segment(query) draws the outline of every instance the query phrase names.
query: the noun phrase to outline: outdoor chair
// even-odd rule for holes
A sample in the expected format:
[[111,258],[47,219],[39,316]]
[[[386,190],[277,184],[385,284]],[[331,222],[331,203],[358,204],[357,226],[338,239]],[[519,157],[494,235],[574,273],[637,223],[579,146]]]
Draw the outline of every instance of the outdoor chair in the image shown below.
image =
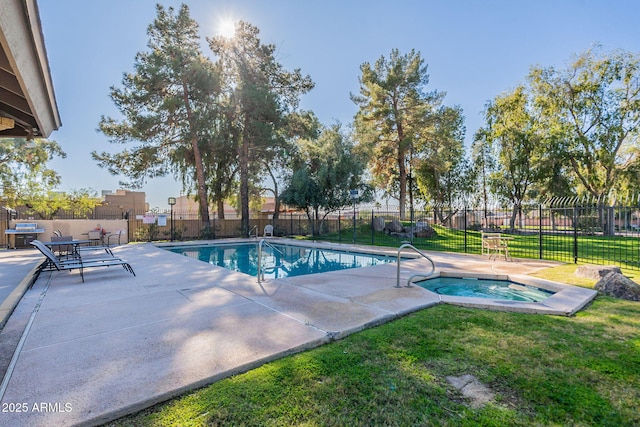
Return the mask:
[[[74,249],[72,245],[57,245],[56,247],[58,254],[58,258],[66,257],[66,258],[74,256]],[[64,236],[56,234],[51,237],[51,242],[58,242],[69,241],[73,240],[73,236]],[[55,253],[55,249],[54,251],[52,247],[51,251]]]
[[273,225],[269,224],[265,226],[263,236],[265,237],[269,236],[273,237],[273,232],[274,228]]
[[88,238],[92,243],[92,244],[101,245],[103,242],[103,237],[102,230],[91,230],[87,232]]
[[510,258],[508,246],[508,242],[509,238],[503,237],[501,233],[487,233],[483,232],[481,237],[482,245],[482,256],[486,253],[489,257],[490,260],[493,255],[496,260],[499,254],[504,254],[505,260],[509,260]]
[[107,267],[119,265],[135,276],[135,273],[130,264],[122,259],[112,256],[100,258],[94,257],[88,259],[80,257],[63,260],[56,257],[54,253],[40,241],[35,240],[30,243],[37,248],[47,259],[49,267],[58,271],[78,269],[80,272],[82,282],[84,282],[84,268]]
[[121,243],[121,238],[125,231],[124,229],[120,229],[116,231],[116,232],[108,234],[107,239],[107,246],[109,246],[112,238],[117,238],[118,244],[119,246]]

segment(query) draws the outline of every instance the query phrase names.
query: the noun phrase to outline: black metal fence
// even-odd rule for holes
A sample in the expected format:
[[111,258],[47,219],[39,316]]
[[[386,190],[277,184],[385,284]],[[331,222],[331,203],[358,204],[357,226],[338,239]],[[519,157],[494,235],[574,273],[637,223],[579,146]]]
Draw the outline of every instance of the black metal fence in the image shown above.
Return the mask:
[[481,254],[481,231],[501,232],[510,238],[509,251],[513,258],[532,258],[577,263],[611,264],[633,269],[640,269],[640,206],[559,206],[527,205],[514,212],[512,208],[494,208],[472,209],[467,208],[445,209],[434,208],[407,213],[406,218],[401,218],[398,211],[369,210],[357,212],[355,223],[352,212],[340,215],[340,221],[327,221],[322,230],[323,239],[381,245],[398,246],[404,242],[409,242],[420,249]]
[[[475,208],[430,208],[412,212],[408,209],[405,217],[401,218],[398,209],[383,210],[372,207],[331,213],[316,221],[309,221],[305,215],[298,212],[281,214],[277,220],[270,218],[252,218],[249,222],[252,235],[263,235],[265,225],[273,224],[275,236],[312,236],[317,239],[375,245],[397,246],[408,241],[419,249],[481,254],[481,231],[498,231],[510,237],[509,250],[513,258],[532,258],[577,263],[613,264],[632,269],[640,269],[640,206],[606,206],[599,204],[577,205],[549,205],[537,204],[524,206],[514,213],[512,208],[497,207]],[[94,220],[123,218],[128,220],[129,241],[188,240],[226,238],[244,236],[239,219],[210,219],[210,228],[193,212],[141,212],[115,210],[111,211],[103,208],[89,213],[57,212],[54,217],[59,220],[84,218]],[[31,211],[0,216],[0,227],[8,228],[9,220],[30,220],[47,219]]]

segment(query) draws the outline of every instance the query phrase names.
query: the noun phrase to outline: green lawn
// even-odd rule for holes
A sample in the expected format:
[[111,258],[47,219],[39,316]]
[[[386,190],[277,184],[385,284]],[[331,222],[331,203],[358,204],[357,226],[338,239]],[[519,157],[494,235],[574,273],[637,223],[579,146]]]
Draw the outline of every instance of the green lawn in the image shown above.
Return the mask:
[[[580,235],[578,239],[578,262],[604,264],[609,263],[635,269],[640,268],[640,241],[638,237],[586,235]],[[437,236],[430,238],[414,238],[413,245],[421,249],[438,251],[463,252],[474,254],[481,254],[481,232],[456,230],[434,225]],[[542,259],[566,262],[574,262],[574,237],[570,234],[565,235],[544,235],[542,245]],[[529,234],[505,234],[513,239],[509,242],[510,254],[516,258],[540,258],[540,242],[538,233],[533,232]],[[388,236],[381,232],[372,232],[369,224],[362,224],[356,231],[356,242],[360,244],[397,247],[406,239]],[[353,242],[353,228],[343,228],[340,233],[329,233],[319,236],[324,240],[347,242]]]
[[[497,312],[440,305],[309,351],[281,359],[110,424],[114,426],[291,426],[403,426],[414,425],[437,426],[640,426],[640,304],[599,296],[590,306],[573,317],[563,317]],[[473,374],[496,393],[496,401],[475,409],[446,381],[445,377]]]

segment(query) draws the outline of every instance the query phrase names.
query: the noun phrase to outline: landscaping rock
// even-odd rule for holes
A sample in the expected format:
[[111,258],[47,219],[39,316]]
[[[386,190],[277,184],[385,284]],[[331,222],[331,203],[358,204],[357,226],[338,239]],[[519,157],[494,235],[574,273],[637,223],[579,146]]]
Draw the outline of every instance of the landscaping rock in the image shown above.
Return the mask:
[[385,227],[385,221],[384,217],[375,217],[373,221],[373,227],[376,232],[380,232],[384,231]]
[[414,234],[415,237],[425,238],[429,238],[437,236],[437,232],[429,225],[428,224],[424,227],[416,227]]
[[387,222],[384,229],[386,234],[399,233],[404,233],[405,231],[404,227],[398,219],[394,219],[393,221]]
[[640,301],[640,285],[631,280],[619,273],[615,272],[610,272],[599,280],[594,287],[595,289],[603,294],[614,297],[632,301]]
[[467,398],[471,399],[471,406],[475,408],[480,407],[494,399],[494,394],[487,386],[483,384],[474,376],[470,374],[466,374],[459,377],[447,376],[446,378],[449,383],[458,390]]
[[591,279],[595,280],[599,280],[603,277],[612,272],[619,273],[621,274],[621,271],[619,267],[611,265],[607,266],[593,265],[585,265],[577,267],[575,274],[578,277]]

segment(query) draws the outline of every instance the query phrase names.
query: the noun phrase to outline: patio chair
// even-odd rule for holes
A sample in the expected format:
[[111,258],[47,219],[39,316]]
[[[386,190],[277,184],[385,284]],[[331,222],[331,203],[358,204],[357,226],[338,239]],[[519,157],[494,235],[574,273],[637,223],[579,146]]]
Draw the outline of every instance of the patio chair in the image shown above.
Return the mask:
[[121,243],[121,238],[123,234],[124,236],[125,231],[124,229],[120,229],[112,233],[108,234],[107,237],[107,246],[111,245],[110,244],[111,239],[114,238],[114,240],[117,236],[118,245],[122,244]]
[[55,268],[58,271],[78,269],[80,272],[82,282],[84,282],[84,268],[107,267],[119,265],[135,276],[135,273],[130,264],[122,259],[112,256],[100,258],[93,257],[89,259],[84,259],[80,257],[74,258],[67,260],[62,260],[56,257],[54,253],[41,242],[37,240],[35,240],[30,243],[37,248],[46,258],[51,269]]
[[88,241],[89,239],[93,244],[97,245],[101,245],[103,241],[103,235],[102,230],[91,230],[87,232],[88,237]]
[[263,236],[265,237],[269,236],[273,237],[273,232],[274,228],[273,225],[269,224],[265,226]]
[[485,252],[489,257],[490,260],[492,256],[497,260],[497,257],[502,253],[506,260],[510,260],[508,245],[508,238],[503,237],[501,233],[491,233],[483,232],[481,238],[482,236],[482,253],[484,256]]
[[[74,249],[72,245],[60,245],[56,246],[58,254],[58,258],[66,257],[70,257],[74,256]],[[51,242],[73,241],[73,236],[65,236],[59,235],[54,233],[55,235],[51,237]],[[56,253],[55,252],[52,247],[52,252]]]

